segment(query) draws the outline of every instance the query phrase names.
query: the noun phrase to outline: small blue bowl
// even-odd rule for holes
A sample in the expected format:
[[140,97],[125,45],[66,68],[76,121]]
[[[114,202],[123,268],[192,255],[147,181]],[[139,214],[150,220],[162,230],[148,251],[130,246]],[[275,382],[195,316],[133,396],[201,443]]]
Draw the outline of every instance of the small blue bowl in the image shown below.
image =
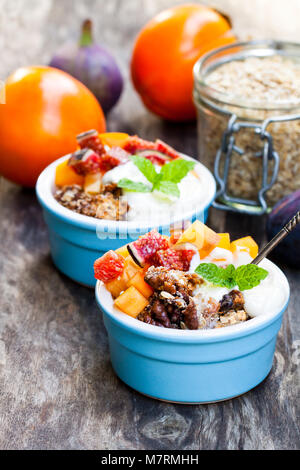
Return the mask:
[[[63,273],[75,281],[90,287],[94,287],[96,283],[93,272],[94,261],[109,250],[114,250],[136,239],[154,228],[158,229],[160,233],[168,235],[170,223],[179,222],[182,218],[182,213],[178,219],[170,220],[168,224],[157,227],[157,222],[138,223],[132,222],[102,220],[76,213],[64,207],[56,201],[53,195],[55,190],[55,171],[58,164],[70,157],[67,155],[50,164],[39,176],[36,186],[37,197],[43,209],[44,218],[48,228],[52,259],[57,268]],[[197,210],[183,215],[183,219],[193,221],[197,219],[206,222],[209,208],[215,196],[216,188],[215,181],[211,173],[201,164],[197,162],[201,167],[208,185],[209,190],[202,204],[197,206]]]
[[288,281],[282,272],[277,268],[281,275],[286,297],[279,310],[270,314],[265,313],[246,322],[218,329],[208,330],[177,330],[161,328],[143,323],[121,312],[113,306],[112,297],[101,282],[96,283],[96,300],[103,313],[104,322],[108,335],[112,366],[121,380],[134,389],[143,394],[164,401],[193,404],[215,402],[229,399],[243,394],[262,382],[271,370],[277,337],[282,321],[283,314],[287,307],[289,295]]

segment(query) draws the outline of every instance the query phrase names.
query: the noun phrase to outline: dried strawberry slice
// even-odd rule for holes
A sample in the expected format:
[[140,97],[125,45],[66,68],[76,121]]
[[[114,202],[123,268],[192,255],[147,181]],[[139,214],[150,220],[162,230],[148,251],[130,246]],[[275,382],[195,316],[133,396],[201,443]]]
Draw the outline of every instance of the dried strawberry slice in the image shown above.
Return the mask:
[[157,139],[155,143],[155,149],[160,152],[164,154],[169,156],[170,158],[175,159],[180,158],[180,155],[170,146],[164,142],[158,139]]
[[123,149],[119,147],[111,147],[105,154],[101,156],[100,165],[100,169],[105,172],[110,170],[115,167],[121,164],[125,163],[129,160],[129,156],[130,154]]
[[133,154],[140,150],[156,150],[156,144],[152,142],[142,139],[136,135],[130,137],[126,140],[124,146],[123,144],[123,149],[130,153],[131,154]]
[[[123,145],[123,149],[127,151],[132,154],[133,154],[139,151],[147,150],[151,150],[156,151],[171,158],[172,159],[176,159],[180,157],[178,153],[170,146],[157,138],[156,143],[142,139],[135,135],[126,140],[125,144]],[[167,163],[161,161],[160,164]],[[147,158],[151,159],[148,156]]]
[[191,260],[195,254],[195,250],[175,250],[170,248],[166,250],[160,250],[156,252],[152,259],[153,264],[156,266],[161,266],[165,267],[169,269],[175,269],[185,271],[189,270]]
[[97,173],[100,169],[101,157],[96,153],[93,150],[85,148],[77,151],[73,153],[68,161],[68,165],[73,168],[76,173],[84,176],[90,173]]
[[125,259],[120,255],[116,253],[112,250],[110,250],[101,257],[94,262],[94,272],[95,278],[105,283],[116,278],[122,274],[124,269],[125,263]]
[[98,155],[102,155],[105,151],[104,145],[102,143],[96,130],[92,130],[79,134],[76,138],[78,143],[81,149],[88,148],[92,150],[98,154]]
[[168,156],[158,151],[154,150],[143,150],[139,152],[139,156],[140,155],[148,159],[154,164],[163,165],[171,160]]
[[144,267],[147,263],[152,261],[153,255],[159,250],[165,250],[169,247],[169,243],[167,239],[158,233],[156,229],[154,229],[137,240],[130,243],[127,247],[130,254],[133,259],[136,263],[142,267]]

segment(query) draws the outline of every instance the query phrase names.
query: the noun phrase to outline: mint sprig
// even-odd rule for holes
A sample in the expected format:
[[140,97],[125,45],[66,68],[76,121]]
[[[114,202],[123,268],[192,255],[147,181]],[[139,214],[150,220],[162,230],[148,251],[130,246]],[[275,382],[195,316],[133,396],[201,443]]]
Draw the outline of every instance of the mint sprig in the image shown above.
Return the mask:
[[183,159],[177,159],[164,165],[159,173],[157,172],[153,163],[146,158],[139,155],[134,155],[130,157],[133,162],[145,177],[151,184],[151,189],[143,183],[134,182],[126,178],[121,179],[118,183],[118,187],[131,191],[142,192],[157,191],[170,196],[176,197],[180,197],[180,191],[177,184],[194,168],[195,162]]
[[139,182],[135,182],[126,178],[122,178],[118,183],[118,187],[123,188],[129,191],[140,192],[146,193],[147,192],[151,192],[151,188],[143,183]]
[[219,267],[212,263],[201,263],[194,271],[201,276],[201,277],[216,286],[224,287],[231,289],[237,285],[240,291],[248,290],[260,284],[260,281],[265,279],[268,275],[268,271],[256,265],[250,264],[240,266],[236,268],[231,264],[225,268]]
[[236,283],[241,291],[248,290],[260,284],[260,281],[266,278],[269,272],[262,268],[252,264],[247,264],[249,265],[245,265],[239,266],[236,270]]
[[145,177],[150,183],[155,184],[155,180],[157,179],[157,173],[155,167],[152,163],[151,161],[146,158],[139,155],[134,155],[130,157],[131,160],[137,167]]
[[171,181],[160,181],[160,182],[156,184],[154,190],[158,191],[167,195],[177,197],[177,198],[180,197],[180,191],[177,184]]

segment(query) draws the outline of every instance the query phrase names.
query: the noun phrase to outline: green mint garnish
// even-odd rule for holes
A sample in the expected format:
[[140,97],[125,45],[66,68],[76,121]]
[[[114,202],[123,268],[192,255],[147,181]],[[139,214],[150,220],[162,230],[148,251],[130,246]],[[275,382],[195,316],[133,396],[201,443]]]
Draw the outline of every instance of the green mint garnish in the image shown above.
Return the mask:
[[248,290],[258,285],[259,285],[260,281],[266,278],[269,272],[264,269],[252,264],[247,264],[249,265],[245,265],[239,266],[236,270],[236,283],[240,290]]
[[151,192],[151,188],[143,183],[139,182],[135,182],[126,178],[122,178],[118,183],[118,187],[123,188],[129,191],[140,192],[145,192],[143,193],[150,192]]
[[160,175],[163,181],[170,181],[174,183],[178,183],[195,167],[195,162],[187,160],[181,159],[177,159],[162,166],[161,170]]
[[183,159],[177,159],[164,165],[158,174],[152,162],[146,158],[139,155],[134,155],[130,157],[133,162],[145,177],[151,184],[151,188],[142,183],[136,183],[126,178],[122,179],[118,182],[118,187],[120,187],[131,191],[142,192],[157,191],[177,198],[181,195],[177,184],[194,168],[196,162]]
[[130,157],[133,162],[145,177],[150,183],[154,184],[157,177],[157,173],[155,167],[152,163],[151,161],[146,158],[139,155],[134,155]]
[[156,190],[165,194],[176,197],[180,197],[180,192],[177,184],[173,182],[169,181],[159,181],[155,186],[155,190]]
[[240,266],[236,268],[231,264],[225,268],[219,267],[212,263],[201,263],[194,271],[209,282],[217,286],[224,287],[231,289],[237,285],[240,291],[242,291],[251,289],[259,284],[261,280],[263,280],[268,276],[268,271],[256,265],[250,264]]

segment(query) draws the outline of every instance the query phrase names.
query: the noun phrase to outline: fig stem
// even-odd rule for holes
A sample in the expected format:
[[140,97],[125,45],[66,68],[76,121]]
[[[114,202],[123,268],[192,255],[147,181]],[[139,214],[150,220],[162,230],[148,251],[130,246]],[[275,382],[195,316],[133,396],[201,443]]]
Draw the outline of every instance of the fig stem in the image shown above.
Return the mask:
[[93,43],[92,26],[92,21],[89,19],[88,19],[83,22],[81,30],[81,35],[79,43],[80,47],[85,47],[89,46]]

